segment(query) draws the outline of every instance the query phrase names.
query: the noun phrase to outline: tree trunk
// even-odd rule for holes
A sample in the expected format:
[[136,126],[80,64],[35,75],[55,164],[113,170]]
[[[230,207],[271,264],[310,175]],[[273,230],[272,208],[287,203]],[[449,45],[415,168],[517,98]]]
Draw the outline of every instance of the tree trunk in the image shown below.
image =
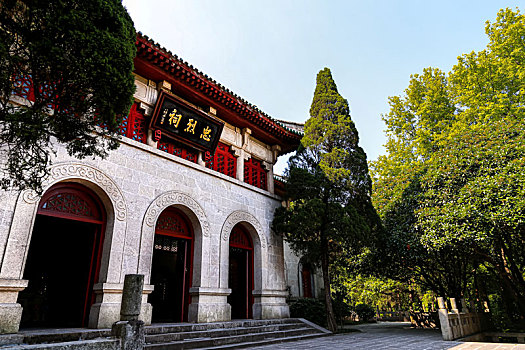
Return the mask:
[[331,285],[329,271],[329,260],[328,243],[325,237],[321,237],[321,264],[323,276],[324,288],[325,300],[327,319],[327,327],[330,331],[335,333],[337,330],[337,325],[333,308],[331,294]]
[[523,276],[514,264],[514,260],[508,255],[507,248],[503,241],[499,239],[497,248],[498,258],[501,262],[494,266],[498,272],[498,274],[504,285],[506,286],[509,293],[517,304],[520,314],[521,319],[525,319],[525,300],[523,288]]
[[512,278],[512,275],[506,271],[504,267],[499,266],[495,266],[495,269],[502,282],[507,288],[507,290],[512,296],[516,302],[522,319],[525,314],[525,299],[521,293],[515,282]]

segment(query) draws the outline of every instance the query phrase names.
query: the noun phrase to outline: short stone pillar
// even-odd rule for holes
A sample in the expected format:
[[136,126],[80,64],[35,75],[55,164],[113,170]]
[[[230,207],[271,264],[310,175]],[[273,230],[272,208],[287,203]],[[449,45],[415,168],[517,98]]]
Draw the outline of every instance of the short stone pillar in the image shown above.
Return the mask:
[[121,342],[121,350],[140,350],[144,349],[145,339],[144,322],[139,319],[142,301],[142,293],[144,282],[144,275],[134,274],[136,275],[125,275],[124,287],[122,297],[120,316],[121,320],[113,324],[112,333],[115,337],[119,338]]
[[438,304],[438,308],[441,309],[447,309],[446,304],[445,306],[445,301],[443,297],[439,297],[437,298]]
[[464,313],[469,313],[470,311],[464,298],[461,298],[460,300],[463,314]]
[[120,321],[129,321],[138,320],[141,308],[142,297],[142,293],[144,282],[144,275],[135,274],[137,275],[126,275],[125,278],[123,292],[122,297],[121,310],[120,314],[121,316]]
[[459,313],[459,310],[457,306],[456,299],[454,298],[450,298],[451,312],[458,313]]
[[[440,322],[440,326],[442,334],[443,340],[453,340],[454,338],[452,329],[448,315],[448,311],[443,297],[438,297],[437,299],[439,308],[438,313]],[[451,304],[452,302],[452,297],[451,299]]]

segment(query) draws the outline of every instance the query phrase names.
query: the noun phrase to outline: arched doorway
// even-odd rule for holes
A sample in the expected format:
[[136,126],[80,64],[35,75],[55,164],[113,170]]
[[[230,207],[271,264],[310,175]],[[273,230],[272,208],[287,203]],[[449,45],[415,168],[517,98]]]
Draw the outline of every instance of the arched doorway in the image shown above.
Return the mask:
[[87,325],[90,307],[94,300],[93,285],[98,279],[106,218],[104,207],[97,195],[86,187],[75,183],[59,183],[50,188],[43,196],[39,203],[24,271],[23,278],[29,280],[29,286],[19,294],[18,302],[23,306],[21,327],[78,327]]
[[231,311],[232,319],[243,319],[252,318],[253,292],[253,287],[254,283],[253,276],[253,246],[252,241],[248,233],[241,225],[237,224],[232,230],[229,243],[229,271],[228,286],[232,291],[228,298],[228,302],[231,306]]
[[163,211],[159,217],[155,229],[151,276],[151,282],[154,286],[154,290],[150,295],[148,300],[153,309],[152,314],[152,322],[180,322],[187,321],[188,307],[190,299],[189,290],[191,285],[193,250],[193,233],[187,217],[176,208],[170,207]]

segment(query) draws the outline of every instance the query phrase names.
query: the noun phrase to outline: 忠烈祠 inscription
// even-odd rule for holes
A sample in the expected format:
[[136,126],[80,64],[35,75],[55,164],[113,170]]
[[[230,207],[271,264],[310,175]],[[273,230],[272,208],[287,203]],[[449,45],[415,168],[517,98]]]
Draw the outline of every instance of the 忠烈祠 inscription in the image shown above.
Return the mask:
[[214,153],[222,131],[224,124],[220,121],[208,115],[204,112],[191,106],[184,101],[176,97],[165,92],[162,92],[158,99],[151,121],[151,128],[157,130],[161,130],[164,137],[164,135],[202,151],[208,151]]

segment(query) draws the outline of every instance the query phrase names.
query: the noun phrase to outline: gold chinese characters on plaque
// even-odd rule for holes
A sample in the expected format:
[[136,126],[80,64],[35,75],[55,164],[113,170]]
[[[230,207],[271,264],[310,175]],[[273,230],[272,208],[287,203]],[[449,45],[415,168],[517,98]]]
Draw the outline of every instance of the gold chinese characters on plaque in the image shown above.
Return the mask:
[[214,152],[224,125],[221,121],[192,106],[181,99],[163,91],[160,95],[151,120],[150,127],[155,130],[161,130],[163,137],[169,137],[199,150]]

